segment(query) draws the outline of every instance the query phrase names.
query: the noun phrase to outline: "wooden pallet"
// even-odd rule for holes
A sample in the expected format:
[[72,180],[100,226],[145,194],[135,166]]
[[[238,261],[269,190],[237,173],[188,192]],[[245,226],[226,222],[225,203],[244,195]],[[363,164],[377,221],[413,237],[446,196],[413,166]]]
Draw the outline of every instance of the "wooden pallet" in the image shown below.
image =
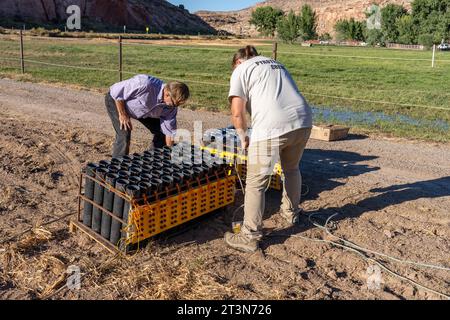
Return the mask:
[[86,235],[91,239],[98,243],[108,251],[113,254],[116,254],[120,252],[118,248],[108,241],[83,224],[83,223],[76,221],[71,220],[69,225],[69,229],[71,233],[77,233],[77,231],[79,231]]

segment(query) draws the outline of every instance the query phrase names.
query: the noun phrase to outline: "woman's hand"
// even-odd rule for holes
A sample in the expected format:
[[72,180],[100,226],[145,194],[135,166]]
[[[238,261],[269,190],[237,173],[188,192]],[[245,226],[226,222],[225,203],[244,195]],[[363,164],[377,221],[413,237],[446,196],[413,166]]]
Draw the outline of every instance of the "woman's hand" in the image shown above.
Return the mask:
[[243,145],[244,150],[248,150],[250,142],[250,140],[249,136],[247,136],[244,138]]
[[240,97],[232,97],[231,102],[232,122],[241,141],[242,150],[247,150],[249,146],[250,140],[247,134],[248,127],[247,126],[246,116],[245,109],[246,101]]

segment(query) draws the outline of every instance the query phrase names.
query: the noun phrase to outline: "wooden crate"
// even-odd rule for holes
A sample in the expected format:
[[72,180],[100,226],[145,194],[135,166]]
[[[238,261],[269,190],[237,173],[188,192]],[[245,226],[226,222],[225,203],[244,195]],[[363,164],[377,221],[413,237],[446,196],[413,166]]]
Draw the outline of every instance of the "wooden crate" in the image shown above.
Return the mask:
[[326,126],[313,126],[313,128],[311,134],[311,139],[326,141],[331,142],[329,141],[334,141],[346,139],[348,136],[350,128],[348,127],[333,125],[330,125]]

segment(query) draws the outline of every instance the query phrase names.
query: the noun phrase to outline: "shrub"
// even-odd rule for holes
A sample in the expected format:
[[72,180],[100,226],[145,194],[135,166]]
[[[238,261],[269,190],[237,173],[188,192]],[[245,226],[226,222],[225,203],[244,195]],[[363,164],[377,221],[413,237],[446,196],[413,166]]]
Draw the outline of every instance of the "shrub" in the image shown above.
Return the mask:
[[418,43],[428,48],[428,49],[432,47],[434,43],[434,39],[433,35],[429,34],[420,34],[418,38]]
[[385,42],[383,34],[381,30],[377,29],[370,29],[372,30],[368,30],[366,36],[366,41],[368,44],[369,45],[374,46],[378,45],[383,46],[385,45]]

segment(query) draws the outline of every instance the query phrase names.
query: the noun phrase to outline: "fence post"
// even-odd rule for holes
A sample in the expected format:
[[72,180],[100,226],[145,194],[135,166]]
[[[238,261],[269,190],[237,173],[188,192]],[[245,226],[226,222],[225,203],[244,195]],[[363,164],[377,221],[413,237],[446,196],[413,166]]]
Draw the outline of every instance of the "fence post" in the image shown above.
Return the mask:
[[122,81],[123,79],[123,57],[122,36],[119,36],[119,80]]
[[26,73],[25,72],[24,55],[24,51],[23,36],[23,32],[24,31],[20,30],[20,52],[21,70],[22,74]]
[[432,68],[436,67],[435,66],[435,58],[436,46],[434,43],[433,47],[432,62]]
[[277,60],[277,56],[278,44],[279,43],[275,42],[273,44],[273,51],[272,56],[273,60]]

